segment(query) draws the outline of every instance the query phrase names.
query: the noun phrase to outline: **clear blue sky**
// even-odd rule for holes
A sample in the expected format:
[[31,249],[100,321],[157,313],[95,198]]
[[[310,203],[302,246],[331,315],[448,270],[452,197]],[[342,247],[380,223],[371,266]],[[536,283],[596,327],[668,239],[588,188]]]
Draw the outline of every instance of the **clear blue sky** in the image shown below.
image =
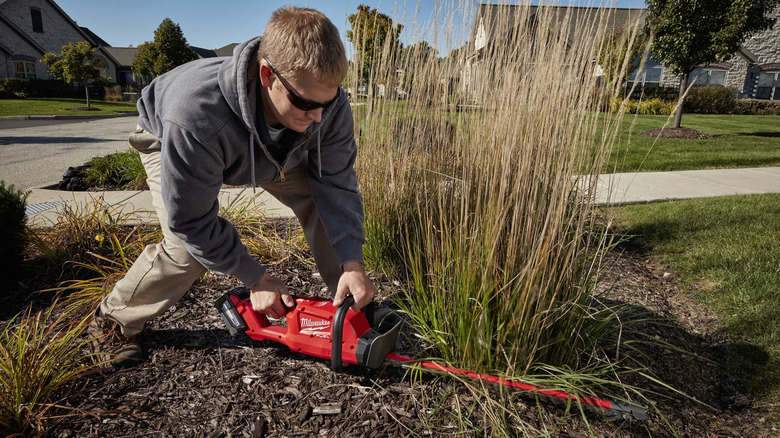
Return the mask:
[[[366,0],[230,0],[218,2],[211,0],[135,0],[131,2],[121,2],[113,0],[54,0],[75,22],[82,26],[87,27],[111,45],[119,47],[136,46],[153,39],[153,33],[165,17],[179,24],[189,45],[210,49],[216,49],[231,43],[239,43],[262,33],[271,12],[282,6],[291,4],[313,8],[321,11],[330,18],[344,36],[348,27],[347,16],[357,11],[358,4],[366,4],[393,18],[397,22],[405,26],[400,40],[406,44],[425,40],[438,47],[440,52],[456,48],[468,39],[476,5],[481,1],[457,0],[400,0],[388,1]],[[609,0],[575,1],[560,0],[561,5],[586,6],[592,4],[613,4]],[[620,7],[645,8],[644,0],[617,0],[613,6]],[[449,17],[451,24],[443,22],[442,17]],[[457,9],[455,13],[451,11],[453,3]],[[433,19],[439,16],[439,24]]]

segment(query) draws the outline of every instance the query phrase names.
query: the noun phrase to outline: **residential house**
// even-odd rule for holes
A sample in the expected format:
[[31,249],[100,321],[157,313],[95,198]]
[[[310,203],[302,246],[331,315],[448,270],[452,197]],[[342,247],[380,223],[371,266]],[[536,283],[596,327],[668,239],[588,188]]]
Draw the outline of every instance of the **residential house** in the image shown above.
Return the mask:
[[96,64],[103,70],[108,77],[114,78],[116,74],[117,61],[92,38],[93,34],[86,29],[79,27],[53,0],[0,0],[0,78],[52,79],[48,72],[48,66],[39,61],[46,52],[60,53],[62,46],[70,43],[75,44],[81,41],[86,41],[97,48]]
[[[694,86],[715,85],[732,87],[737,90],[737,98],[750,98],[772,100],[780,100],[780,7],[772,13],[776,19],[774,27],[758,33],[747,39],[730,59],[697,67],[690,75],[689,80]],[[680,78],[670,72],[668,68],[655,61],[648,60],[643,71],[634,73],[630,81],[637,80],[645,86],[658,86],[679,88]]]
[[[104,47],[105,51],[109,53],[117,61],[116,76],[116,83],[124,87],[128,86],[138,88],[145,86],[152,78],[140,78],[132,71],[132,62],[139,50],[137,47]],[[211,50],[193,46],[189,47],[201,58],[209,58],[221,56],[232,56],[233,48],[237,46],[237,42],[218,49]]]
[[[86,27],[80,27],[52,0],[0,0],[0,78],[47,79],[53,79],[48,73],[48,66],[39,61],[46,52],[59,53],[64,45],[70,43],[75,44],[81,41],[87,41],[97,49],[96,63],[112,81],[122,86],[143,87],[151,78],[139,78],[132,72],[132,61],[139,49],[132,47],[113,47]],[[216,50],[191,47],[201,58],[232,55],[233,48],[239,44],[231,44]]]
[[[738,52],[730,59],[715,64],[703,65],[693,71],[691,77],[695,85],[718,85],[735,87],[738,98],[751,98],[780,100],[780,19],[773,28],[757,34],[743,43]],[[480,4],[477,11],[465,65],[460,78],[461,90],[479,99],[480,75],[484,75],[490,66],[482,65],[493,48],[509,42],[521,19],[532,25],[539,12],[539,6],[521,6]],[[627,85],[631,86],[635,82],[651,87],[679,87],[680,78],[670,72],[667,67],[648,59],[641,70],[632,74]],[[556,7],[560,11],[556,15],[560,29],[566,29],[568,42],[577,38],[576,26],[565,25],[583,19],[596,21],[606,11],[598,8],[574,7]],[[616,29],[643,24],[647,9],[614,8],[607,10],[609,26]],[[774,11],[775,17],[780,13],[779,8]]]

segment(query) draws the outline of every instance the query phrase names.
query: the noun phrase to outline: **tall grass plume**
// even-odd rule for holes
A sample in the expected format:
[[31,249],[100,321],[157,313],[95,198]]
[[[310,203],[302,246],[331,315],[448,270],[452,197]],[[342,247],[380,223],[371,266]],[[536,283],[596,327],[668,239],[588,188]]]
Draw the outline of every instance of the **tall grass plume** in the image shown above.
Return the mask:
[[[360,159],[357,165],[365,200],[368,260],[375,268],[406,274],[410,285],[403,298],[422,338],[434,355],[467,368],[518,377],[532,372],[542,364],[575,369],[600,338],[605,324],[592,317],[591,303],[599,262],[611,242],[595,227],[594,182],[618,136],[624,109],[605,117],[622,85],[605,81],[596,63],[614,19],[614,8],[586,8],[575,15],[570,7],[479,5],[468,45],[439,58],[418,50],[395,51],[391,43],[375,51],[369,84],[359,84],[360,72],[351,73],[352,89],[368,88],[365,105],[356,108],[356,122],[360,127]],[[458,12],[476,9],[464,2],[440,6],[450,17],[450,30],[439,29],[434,46],[442,46],[458,37],[452,29],[462,29]],[[628,62],[615,63],[624,69]]]

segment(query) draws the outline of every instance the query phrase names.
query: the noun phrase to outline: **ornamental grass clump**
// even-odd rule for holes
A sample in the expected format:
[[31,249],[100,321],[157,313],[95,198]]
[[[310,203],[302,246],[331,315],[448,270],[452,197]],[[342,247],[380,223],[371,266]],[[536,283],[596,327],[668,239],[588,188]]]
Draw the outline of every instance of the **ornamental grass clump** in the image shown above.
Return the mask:
[[[477,28],[466,50],[453,51],[443,59],[415,49],[399,52],[388,46],[374,51],[365,115],[359,117],[361,155],[357,164],[365,203],[368,259],[375,268],[406,274],[409,286],[401,298],[430,354],[465,368],[513,377],[526,375],[550,366],[573,370],[582,369],[609,325],[592,309],[593,289],[602,256],[612,243],[598,228],[593,204],[595,179],[617,138],[625,108],[608,117],[600,113],[618,96],[622,83],[604,83],[595,63],[615,14],[613,9],[590,9],[575,16],[569,8],[483,5],[478,9]],[[434,47],[443,39],[458,37],[449,33],[474,27],[458,22],[458,11],[470,9],[462,4],[441,9],[452,18],[446,30],[434,28]],[[615,67],[625,69],[631,63],[626,60]],[[630,35],[636,36],[638,26],[634,22]],[[360,79],[361,71],[349,76]]]
[[313,263],[301,227],[288,219],[274,218],[264,207],[260,198],[263,192],[259,191],[251,196],[241,195],[223,202],[218,215],[231,223],[237,230],[251,255],[264,263],[282,263],[290,258],[308,263]]
[[86,339],[80,336],[88,323],[88,317],[74,317],[55,304],[47,309],[35,312],[30,308],[7,323],[0,334],[0,430],[4,435],[39,436],[45,431],[47,420],[69,414],[60,401],[67,399],[69,384],[93,367],[86,352]]
[[[65,276],[65,271],[83,262],[90,262],[93,254],[111,258],[118,254],[119,249],[114,244],[114,240],[109,237],[115,234],[126,235],[133,228],[126,224],[135,212],[123,211],[122,207],[108,205],[102,197],[96,197],[85,202],[68,202],[59,210],[57,220],[53,224],[41,223],[32,224],[36,230],[31,239],[36,252],[35,256],[48,260],[47,267],[52,270],[60,270],[63,277],[78,277],[78,273],[74,271]],[[127,254],[138,254],[144,248],[133,239],[124,239],[123,245],[133,247],[133,250],[122,249]]]

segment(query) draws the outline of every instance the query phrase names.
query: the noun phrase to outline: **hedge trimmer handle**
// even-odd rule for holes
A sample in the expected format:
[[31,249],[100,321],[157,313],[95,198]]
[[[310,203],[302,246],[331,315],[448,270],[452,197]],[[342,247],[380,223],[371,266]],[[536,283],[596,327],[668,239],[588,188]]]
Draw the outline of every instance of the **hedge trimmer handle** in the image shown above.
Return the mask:
[[[265,314],[258,312],[251,311],[251,304],[248,306],[241,306],[240,310],[236,306],[239,302],[250,299],[250,290],[241,287],[232,290],[218,299],[215,304],[224,320],[231,335],[235,336],[240,333],[254,334],[257,338],[279,340],[283,338],[287,330],[282,327],[272,325]],[[286,313],[293,309],[285,306]]]
[[348,295],[338,308],[335,314],[332,326],[332,331],[331,338],[332,342],[331,361],[331,369],[335,371],[342,371],[342,345],[344,321],[348,310],[354,302],[353,296]]

